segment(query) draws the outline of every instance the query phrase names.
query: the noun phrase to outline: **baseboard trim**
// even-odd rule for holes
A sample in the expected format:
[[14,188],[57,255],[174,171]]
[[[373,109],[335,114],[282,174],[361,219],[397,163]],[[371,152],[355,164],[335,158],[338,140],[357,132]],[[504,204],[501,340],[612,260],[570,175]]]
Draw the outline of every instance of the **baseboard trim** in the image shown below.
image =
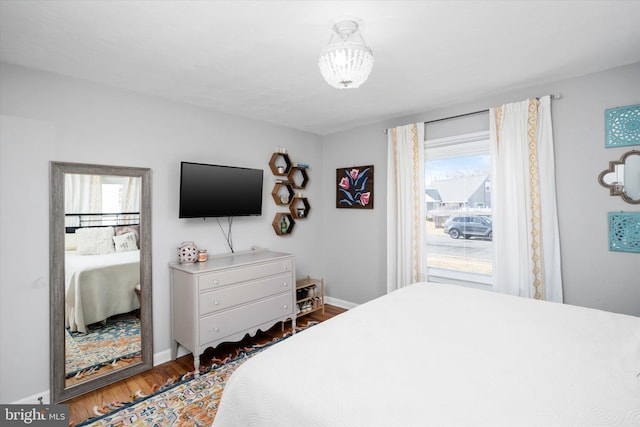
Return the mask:
[[[154,367],[170,361],[171,361],[171,351],[172,350],[168,349],[154,354],[153,359],[153,365]],[[180,357],[191,353],[185,348],[179,346],[178,348],[177,357]]]
[[[41,404],[39,403],[46,404],[50,404],[50,392],[51,391],[48,390],[29,396],[20,399],[10,403],[13,404],[26,405]],[[40,402],[39,398],[42,398],[42,402]]]
[[324,299],[325,304],[333,305],[344,309],[351,309],[357,307],[359,304],[354,303],[336,298],[328,296],[325,296]]
[[171,360],[171,351],[172,350],[168,349],[154,354],[153,359],[153,365],[154,367],[167,362]]

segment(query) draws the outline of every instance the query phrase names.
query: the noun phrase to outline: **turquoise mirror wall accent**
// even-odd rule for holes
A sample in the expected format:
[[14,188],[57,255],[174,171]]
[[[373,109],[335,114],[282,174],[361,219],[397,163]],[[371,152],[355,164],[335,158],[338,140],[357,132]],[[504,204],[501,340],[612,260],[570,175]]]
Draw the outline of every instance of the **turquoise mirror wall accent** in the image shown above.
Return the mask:
[[640,253],[640,212],[609,212],[608,216],[609,222],[609,249],[612,251],[619,251]]
[[606,127],[605,148],[640,145],[640,104],[614,108],[605,110],[605,121]]

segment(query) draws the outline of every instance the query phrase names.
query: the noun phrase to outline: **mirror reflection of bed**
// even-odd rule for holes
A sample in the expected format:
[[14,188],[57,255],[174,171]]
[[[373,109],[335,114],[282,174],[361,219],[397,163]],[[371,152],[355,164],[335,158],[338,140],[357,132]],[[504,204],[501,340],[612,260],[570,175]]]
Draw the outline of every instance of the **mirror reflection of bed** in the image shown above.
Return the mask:
[[140,307],[140,177],[65,174],[65,385],[68,386],[109,373],[141,360]]

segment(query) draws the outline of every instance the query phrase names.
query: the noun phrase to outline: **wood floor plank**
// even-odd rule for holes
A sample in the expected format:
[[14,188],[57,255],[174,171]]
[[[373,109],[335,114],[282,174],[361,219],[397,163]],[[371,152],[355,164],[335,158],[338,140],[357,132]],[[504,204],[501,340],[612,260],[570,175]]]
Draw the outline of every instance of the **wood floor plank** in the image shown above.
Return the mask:
[[[70,425],[74,425],[96,415],[93,408],[114,402],[128,402],[135,398],[137,392],[146,395],[152,393],[169,379],[181,376],[194,370],[193,356],[189,354],[176,359],[154,367],[150,370],[107,386],[89,393],[76,397],[62,403],[70,405]],[[255,337],[247,337],[238,343],[223,343],[215,349],[208,349],[200,357],[202,366],[209,366],[212,360],[223,359],[229,355],[235,355],[241,348],[252,345],[268,343],[272,340],[283,336],[282,325],[279,323],[266,332],[258,332]],[[321,310],[314,312],[297,319],[298,326],[305,327],[309,321],[323,322],[347,310],[326,304],[324,317]],[[289,333],[291,329],[291,322],[286,322],[283,333]]]

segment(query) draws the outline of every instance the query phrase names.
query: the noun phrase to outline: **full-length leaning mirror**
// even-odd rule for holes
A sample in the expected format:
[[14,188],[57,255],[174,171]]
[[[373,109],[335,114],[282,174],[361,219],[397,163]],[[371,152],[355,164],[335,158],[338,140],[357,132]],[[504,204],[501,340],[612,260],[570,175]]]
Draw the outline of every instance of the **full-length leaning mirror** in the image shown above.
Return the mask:
[[151,221],[150,170],[146,168],[123,167],[59,162],[50,162],[50,347],[51,351],[50,366],[51,402],[58,403],[151,368],[153,358],[151,280]]
[[640,204],[640,151],[633,150],[623,154],[619,161],[609,161],[609,168],[601,172],[598,177],[599,183],[603,186],[610,189],[610,196],[619,196],[628,203],[635,204]]

